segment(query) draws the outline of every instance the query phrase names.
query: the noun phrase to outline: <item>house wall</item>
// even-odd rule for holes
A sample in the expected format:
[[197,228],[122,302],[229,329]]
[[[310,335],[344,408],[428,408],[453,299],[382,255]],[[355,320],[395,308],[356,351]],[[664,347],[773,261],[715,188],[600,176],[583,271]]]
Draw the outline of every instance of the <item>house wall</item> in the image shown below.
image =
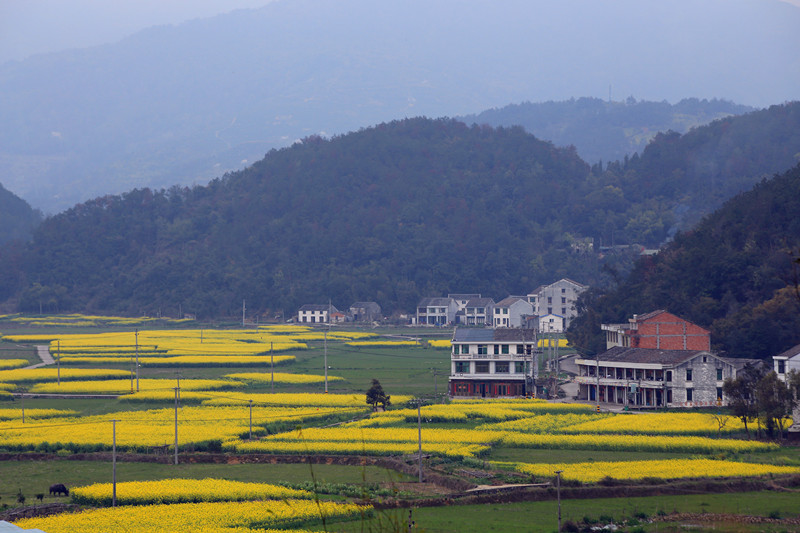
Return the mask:
[[637,330],[631,332],[631,347],[672,350],[710,350],[710,333],[696,325],[672,315],[664,314],[643,322],[639,324]]
[[[672,406],[688,406],[689,401],[693,405],[716,405],[717,400],[722,398],[722,386],[724,379],[735,376],[734,367],[711,356],[707,356],[707,362],[702,361],[703,356],[699,356],[676,367],[672,370],[672,382],[666,382],[667,387],[672,389]],[[717,379],[717,369],[722,369],[721,379]],[[687,370],[691,370],[691,380],[687,380]],[[691,389],[691,395],[687,390]]]

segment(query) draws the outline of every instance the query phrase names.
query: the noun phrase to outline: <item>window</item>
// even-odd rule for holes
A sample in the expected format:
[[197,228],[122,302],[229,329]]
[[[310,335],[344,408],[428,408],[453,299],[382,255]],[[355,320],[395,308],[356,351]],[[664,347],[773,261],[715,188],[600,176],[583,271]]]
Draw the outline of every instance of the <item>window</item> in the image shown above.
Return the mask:
[[475,363],[475,373],[489,373],[489,362],[485,361],[481,362],[480,361]]
[[460,345],[456,344],[453,344],[452,346],[453,350],[453,354],[457,354],[456,355],[460,353]]
[[478,354],[480,355],[484,355],[488,354],[487,345],[478,345]]
[[520,344],[516,345],[516,354],[520,355],[523,354],[524,354],[524,346]]
[[778,374],[784,374],[785,372],[785,361],[783,360],[778,360],[777,363],[778,368],[777,371]]
[[703,359],[703,363],[707,363],[707,356],[703,356],[702,361]]
[[723,393],[721,387],[717,387],[716,390],[716,399],[721,402]]
[[691,388],[687,388],[686,391],[686,401],[688,402],[692,402],[693,400],[693,389]]
[[501,345],[501,354],[508,355],[509,353],[509,345],[505,344],[503,345]]
[[455,372],[458,373],[469,373],[470,371],[470,363],[466,361],[457,361],[459,362],[455,362]]
[[548,314],[552,314],[553,310],[552,312],[552,307],[548,307]]
[[561,311],[562,315],[566,315],[566,308],[564,307],[562,307]]
[[465,344],[464,343],[461,347],[461,353],[465,355],[468,354],[469,354],[469,345]]
[[552,304],[552,297],[548,297],[547,299],[547,303],[550,304]]
[[500,353],[500,345],[495,344],[494,346],[493,344],[493,352],[496,356],[497,355]]
[[521,361],[517,361],[516,363],[515,361],[515,373],[522,374],[526,373],[525,372],[525,362]]
[[565,288],[561,288],[561,293],[564,294],[566,293],[566,289]]
[[509,373],[510,369],[510,367],[509,362],[496,362],[495,365],[495,373]]
[[721,381],[723,378],[723,370],[722,368],[718,368],[717,370],[716,368],[716,377],[717,381]]
[[666,382],[671,382],[672,380],[672,372],[673,371],[669,370],[667,371],[666,372]]
[[561,303],[564,304],[566,303],[566,298],[564,297],[561,298]]
[[686,381],[692,381],[692,369],[686,369]]

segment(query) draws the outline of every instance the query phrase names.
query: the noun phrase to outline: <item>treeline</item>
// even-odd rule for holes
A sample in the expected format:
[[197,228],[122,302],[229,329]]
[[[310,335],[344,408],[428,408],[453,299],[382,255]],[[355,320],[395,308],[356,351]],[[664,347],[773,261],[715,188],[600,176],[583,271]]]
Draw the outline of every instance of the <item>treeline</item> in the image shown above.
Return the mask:
[[657,309],[665,309],[712,331],[712,348],[728,356],[766,359],[800,343],[800,294],[798,272],[800,253],[800,165],[789,171],[759,183],[754,189],[733,198],[691,230],[680,234],[657,255],[640,259],[628,277],[611,290],[605,291],[596,287],[588,290],[579,303],[585,313],[572,323],[569,338],[586,353],[596,353],[606,349],[599,324],[624,322],[634,313],[640,314]]
[[[420,297],[457,292],[476,292],[497,298],[526,293],[540,284],[566,277],[600,287],[630,270],[635,254],[597,252],[603,244],[637,243],[656,248],[686,220],[699,217],[713,205],[697,158],[709,151],[715,156],[714,190],[735,191],[784,163],[798,134],[798,104],[791,104],[725,120],[683,135],[660,135],[640,156],[607,165],[587,165],[572,148],[558,148],[518,128],[469,127],[455,120],[418,118],[392,122],[327,140],[314,136],[283,150],[273,150],[252,167],[212,181],[208,186],[155,191],[144,189],[89,201],[44,221],[29,245],[0,251],[0,297],[9,309],[33,312],[79,311],[175,316],[181,311],[204,317],[237,316],[244,298],[252,314],[291,314],[302,304],[329,301],[345,307],[354,301],[375,300],[387,313],[412,311]],[[740,167],[741,174],[731,173],[732,162],[759,149],[755,162]],[[583,245],[594,238],[594,249]]]

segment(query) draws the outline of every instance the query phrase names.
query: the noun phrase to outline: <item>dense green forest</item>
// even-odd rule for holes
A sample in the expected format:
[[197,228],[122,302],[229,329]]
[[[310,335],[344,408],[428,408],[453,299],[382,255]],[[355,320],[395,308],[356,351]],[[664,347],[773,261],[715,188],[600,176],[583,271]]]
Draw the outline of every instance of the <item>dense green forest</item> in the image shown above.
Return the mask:
[[0,183],[0,245],[13,240],[26,240],[30,238],[33,230],[41,221],[42,217],[41,213],[31,208],[29,204],[11,192],[6,189]]
[[511,294],[525,294],[538,285],[564,276],[602,288],[631,268],[637,247],[624,252],[600,247],[605,244],[636,243],[653,248],[733,194],[750,187],[764,175],[792,167],[798,148],[800,104],[788,104],[738,117],[730,117],[686,134],[661,134],[639,155],[606,165],[584,163],[573,148],[558,148],[516,127],[468,126],[456,120],[416,118],[388,123],[330,139],[310,137],[287,148],[269,152],[264,159],[242,171],[230,173],[203,186],[156,191],[142,189],[92,200],[42,222],[30,244],[0,250],[0,299],[7,310],[90,311],[176,315],[181,311],[204,317],[236,316],[244,298],[252,314],[292,314],[300,304],[329,301],[343,308],[358,300],[376,300],[386,313],[411,311],[420,297],[457,292],[477,292],[499,299]]
[[592,163],[616,161],[642,151],[657,133],[670,131],[685,133],[691,129],[731,115],[738,115],[755,110],[749,107],[715,99],[709,100],[693,98],[684,99],[675,104],[667,102],[639,101],[631,97],[623,101],[610,101],[584,97],[565,101],[513,104],[460,118],[467,123],[487,124],[495,127],[520,125],[539,138],[549,140],[558,146],[574,145],[582,159]]
[[588,355],[605,350],[605,339],[600,329],[600,323],[624,323],[630,316],[658,309],[665,309],[711,330],[713,348],[733,357],[769,358],[800,342],[800,293],[798,289],[798,258],[800,254],[800,164],[786,173],[761,182],[752,190],[736,196],[690,231],[680,234],[657,255],[640,259],[628,277],[611,290],[589,289],[579,304],[584,312],[572,325],[568,337]]

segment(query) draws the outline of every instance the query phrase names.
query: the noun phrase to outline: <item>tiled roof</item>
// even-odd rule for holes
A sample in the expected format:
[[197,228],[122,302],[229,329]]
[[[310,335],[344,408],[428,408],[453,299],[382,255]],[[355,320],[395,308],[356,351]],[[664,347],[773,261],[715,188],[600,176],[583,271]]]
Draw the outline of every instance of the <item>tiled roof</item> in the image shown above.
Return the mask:
[[711,353],[703,350],[664,350],[622,347],[616,346],[598,355],[600,361],[654,364],[678,364],[688,360],[702,353]]
[[777,357],[781,357],[792,358],[796,356],[800,355],[800,344],[797,345],[779,354]]
[[510,342],[536,342],[536,337],[535,330],[529,329],[503,328],[491,329],[457,328],[454,333],[453,342],[471,343]]

